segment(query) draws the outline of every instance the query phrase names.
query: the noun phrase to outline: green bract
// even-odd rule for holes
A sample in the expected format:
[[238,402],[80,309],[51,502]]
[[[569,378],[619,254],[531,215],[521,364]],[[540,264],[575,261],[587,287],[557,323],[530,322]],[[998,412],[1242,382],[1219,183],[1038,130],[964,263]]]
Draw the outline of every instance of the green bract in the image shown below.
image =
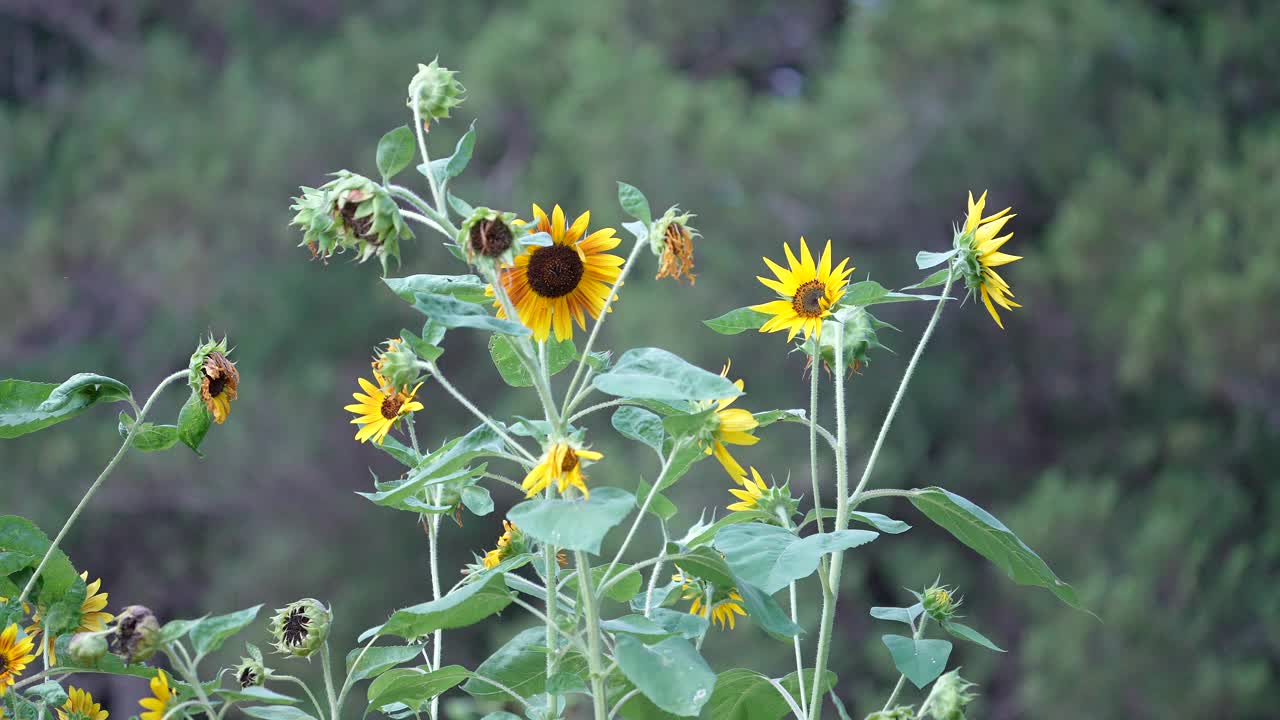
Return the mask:
[[310,248],[316,257],[327,258],[347,250],[354,250],[360,263],[377,255],[385,272],[391,260],[399,260],[399,243],[414,236],[395,202],[381,185],[361,175],[342,170],[334,174],[336,178],[318,188],[302,187],[303,194],[296,198],[293,208],[296,212],[291,224],[301,227],[304,236],[301,244]]
[[308,657],[320,649],[327,639],[331,623],[331,615],[329,610],[316,599],[306,598],[292,603],[278,610],[270,621],[270,629],[277,652],[298,657]]
[[449,117],[449,111],[464,101],[465,89],[455,78],[457,73],[439,65],[437,59],[426,65],[418,64],[418,71],[409,82],[407,106],[416,110],[424,122],[428,122]]

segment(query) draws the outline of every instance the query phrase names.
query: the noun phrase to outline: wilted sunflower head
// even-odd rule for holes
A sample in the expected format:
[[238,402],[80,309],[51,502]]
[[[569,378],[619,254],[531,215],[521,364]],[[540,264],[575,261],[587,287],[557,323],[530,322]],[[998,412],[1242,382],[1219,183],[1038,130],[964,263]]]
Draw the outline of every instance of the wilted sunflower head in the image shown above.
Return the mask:
[[688,221],[695,216],[690,213],[679,214],[678,206],[671,206],[663,216],[653,223],[650,235],[650,246],[655,255],[659,257],[659,271],[654,279],[672,278],[678,281],[682,277],[687,277],[691,286],[695,283],[693,247],[695,238],[701,235],[696,229],[688,225]]
[[217,342],[211,338],[199,346],[190,358],[188,382],[194,393],[198,395],[215,422],[222,424],[229,415],[231,402],[237,397],[240,376],[235,364],[227,358],[231,352],[225,337]]
[[363,176],[344,170],[335,173],[336,178],[318,188],[302,188],[304,194],[296,198],[293,207],[297,212],[291,223],[302,228],[304,235],[302,245],[308,246],[316,257],[326,258],[348,249],[356,249],[360,263],[376,255],[381,261],[385,272],[390,260],[399,258],[399,241],[413,236],[396,203],[381,185]]
[[161,627],[156,617],[149,608],[139,605],[133,605],[123,609],[116,618],[115,632],[110,641],[111,652],[120,657],[128,664],[144,662],[154,656],[160,646],[161,634]]
[[525,232],[523,224],[518,221],[514,213],[497,211],[486,207],[476,207],[461,227],[457,242],[465,251],[468,259],[472,264],[491,263],[497,266],[508,265],[513,261],[517,238]]

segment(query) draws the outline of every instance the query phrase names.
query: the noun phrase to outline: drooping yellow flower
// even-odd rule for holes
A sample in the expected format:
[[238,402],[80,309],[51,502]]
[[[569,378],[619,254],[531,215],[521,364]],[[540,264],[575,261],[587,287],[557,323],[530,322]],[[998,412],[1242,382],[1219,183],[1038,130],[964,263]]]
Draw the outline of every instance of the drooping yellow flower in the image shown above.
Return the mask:
[[144,698],[138,702],[142,708],[148,712],[139,713],[139,720],[162,720],[175,698],[173,691],[169,684],[167,675],[163,670],[159,670],[156,676],[150,680],[151,697]]
[[[567,229],[563,210],[556,204],[550,217],[535,203],[533,209],[538,231],[548,233],[554,242],[547,246],[533,246],[515,258],[514,266],[500,270],[499,277],[522,324],[531,329],[536,340],[546,341],[553,331],[557,341],[572,339],[574,323],[585,330],[586,316],[597,319],[620,274],[624,259],[606,253],[620,244],[613,228],[603,228],[583,237],[589,224],[590,212],[583,213]],[[496,302],[498,317],[506,318],[505,310]],[[494,293],[491,286],[486,293]]]
[[1002,321],[995,306],[1010,310],[1022,306],[1010,299],[1014,297],[1007,282],[993,269],[1023,258],[998,251],[1013,236],[1012,232],[1002,236],[996,237],[1006,223],[1016,215],[1009,215],[1012,208],[1008,207],[993,215],[982,217],[988,192],[984,192],[975,203],[971,191],[968,196],[968,211],[964,226],[966,236],[972,232],[970,249],[977,259],[979,276],[970,279],[970,288],[976,286],[987,309],[999,327],[1003,329]]
[[14,684],[16,679],[36,656],[32,652],[34,643],[32,637],[24,637],[18,640],[18,628],[17,624],[11,624],[0,635],[0,698],[7,693],[8,688]]
[[761,509],[759,503],[769,489],[756,469],[752,466],[751,471],[752,478],[743,480],[744,489],[731,488],[729,492],[740,500],[739,502],[726,506],[729,511],[752,511]]
[[411,392],[404,389],[396,391],[390,389],[385,378],[375,372],[376,385],[363,378],[357,378],[361,387],[367,394],[353,393],[356,404],[346,405],[345,409],[358,415],[350,422],[361,426],[354,438],[362,443],[372,439],[380,446],[389,432],[404,415],[424,409],[423,404],[415,399],[416,393],[423,383],[419,383]]
[[56,712],[60,720],[107,720],[109,712],[103,709],[100,704],[94,702],[93,698],[89,692],[69,685],[67,689],[68,701]]
[[580,460],[599,461],[604,457],[601,453],[573,447],[565,443],[557,443],[547,450],[541,462],[529,472],[521,486],[527,493],[526,497],[533,497],[555,482],[560,495],[564,495],[570,487],[576,487],[585,498],[590,496],[581,467]]
[[486,570],[497,566],[507,557],[512,540],[513,533],[517,531],[515,527],[510,521],[503,520],[504,533],[498,538],[496,548],[487,552],[483,559],[483,564]]
[[201,397],[216,423],[223,424],[229,415],[231,401],[237,397],[239,376],[235,364],[219,351],[208,352],[201,369],[201,380],[200,389]]
[[[74,632],[98,632],[106,629],[106,624],[114,619],[113,614],[103,611],[108,602],[109,593],[100,593],[101,580],[100,578],[86,585],[86,598],[82,603],[80,611],[80,621]],[[45,640],[37,649],[36,656],[47,651],[49,655],[49,661],[52,666],[58,664],[55,648],[57,637],[47,635]],[[28,636],[34,640],[43,630],[41,609],[37,609],[31,619],[31,624],[26,630]],[[87,571],[81,573],[80,577],[87,582],[88,574]]]
[[830,240],[816,264],[803,237],[800,240],[800,259],[796,258],[789,245],[783,244],[789,267],[783,268],[766,257],[762,259],[778,279],[756,276],[760,282],[780,295],[781,299],[753,306],[752,310],[772,316],[760,327],[760,332],[789,331],[788,342],[803,330],[806,338],[820,335],[823,319],[831,314],[831,309],[843,296],[853,267],[845,268],[850,259],[846,258],[832,269],[831,244]]
[[[715,431],[704,445],[705,454],[714,454],[734,482],[742,484],[746,476],[746,471],[732,456],[727,449],[726,444],[750,446],[760,442],[758,438],[749,433],[760,425],[751,412],[744,409],[728,407],[736,400],[736,396],[714,401],[718,423]],[[744,382],[740,379],[733,383],[741,393],[744,389]],[[722,370],[721,377],[727,377],[731,363],[727,363]]]
[[692,600],[688,613],[704,617],[708,617],[722,629],[736,629],[736,615],[748,616],[742,604],[743,599],[736,589],[730,589],[727,593],[719,592],[713,586],[711,600],[709,605],[705,594],[708,586],[705,582],[679,572],[673,575],[673,581],[681,583],[681,598]]

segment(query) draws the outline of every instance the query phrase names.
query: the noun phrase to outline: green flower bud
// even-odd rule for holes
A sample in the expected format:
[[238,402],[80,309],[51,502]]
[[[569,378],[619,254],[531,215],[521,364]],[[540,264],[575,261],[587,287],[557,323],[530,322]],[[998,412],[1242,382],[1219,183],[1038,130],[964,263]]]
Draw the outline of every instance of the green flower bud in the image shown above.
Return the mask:
[[376,373],[384,379],[390,387],[397,389],[404,389],[411,388],[416,384],[419,377],[418,359],[415,353],[399,338],[394,338],[386,341],[386,349],[378,353],[373,361],[372,366]]
[[75,635],[69,644],[68,653],[71,660],[74,664],[82,666],[94,666],[108,651],[108,644],[107,637],[110,632],[100,633],[80,633]]
[[376,255],[380,259],[385,273],[391,259],[399,260],[399,241],[414,237],[396,203],[381,185],[363,176],[343,170],[335,174],[336,178],[317,189],[302,187],[303,195],[296,198],[292,209],[298,211],[291,223],[302,228],[304,235],[302,244],[310,248],[314,256],[326,259],[348,249],[356,250],[359,262],[363,262]]
[[327,637],[331,623],[331,615],[329,610],[316,599],[306,598],[279,609],[270,622],[270,629],[275,641],[275,648],[279,653],[299,657],[308,657],[323,645]]
[[246,658],[242,657],[240,663],[235,670],[235,676],[237,681],[242,689],[252,686],[263,686],[267,676],[267,672],[265,667],[261,661],[251,658]]
[[682,276],[687,277],[692,286],[695,282],[693,248],[694,239],[701,236],[698,230],[688,225],[688,221],[695,216],[691,213],[680,214],[678,206],[672,206],[664,214],[651,225],[649,239],[651,250],[660,260],[659,272],[654,279],[669,277],[678,281]]
[[516,218],[515,213],[504,213],[485,207],[477,207],[462,225],[456,243],[465,250],[469,263],[478,264],[487,260],[496,265],[507,265],[512,262],[517,238],[525,233],[525,228]]
[[912,706],[899,706],[889,710],[884,710],[875,712],[867,716],[864,720],[916,720],[917,717]]
[[144,662],[154,656],[160,646],[161,626],[151,610],[141,605],[125,607],[117,616],[115,629],[110,642],[110,651],[124,660],[126,664]]
[[[821,337],[817,344],[823,366],[832,372],[841,371],[860,372],[863,367],[869,364],[869,351],[874,348],[889,350],[878,341],[877,330],[892,326],[877,319],[862,306],[849,306],[838,309],[832,318],[824,321]],[[838,362],[835,356],[836,335],[843,329],[844,334],[843,343],[843,358]],[[811,339],[806,342],[804,350],[811,356],[811,365],[815,340]]]
[[940,621],[948,619],[955,614],[956,610],[963,601],[954,595],[954,588],[935,585],[924,591],[922,602],[924,609],[934,619]]
[[975,699],[976,695],[967,691],[975,684],[960,677],[958,668],[941,676],[935,682],[927,702],[927,716],[933,720],[965,720],[964,707]]
[[419,69],[409,83],[407,106],[416,110],[425,126],[432,121],[449,117],[449,111],[463,102],[465,89],[454,77],[457,73],[439,65],[437,58],[428,65],[418,64]]

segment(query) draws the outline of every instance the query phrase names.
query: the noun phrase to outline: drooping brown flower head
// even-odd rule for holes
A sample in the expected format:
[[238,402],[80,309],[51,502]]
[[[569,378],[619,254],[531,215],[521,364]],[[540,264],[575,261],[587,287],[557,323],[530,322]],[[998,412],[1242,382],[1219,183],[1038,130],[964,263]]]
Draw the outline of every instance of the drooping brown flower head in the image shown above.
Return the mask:
[[498,257],[511,248],[513,241],[513,234],[510,228],[504,223],[496,219],[486,219],[478,222],[471,227],[469,233],[470,250],[475,254],[491,257]]
[[201,398],[217,424],[224,423],[229,414],[230,404],[237,396],[239,374],[233,362],[220,352],[211,350],[205,358],[201,371],[202,375],[200,387]]
[[687,224],[694,215],[690,213],[679,214],[679,208],[674,206],[654,223],[650,242],[651,248],[659,258],[659,271],[654,279],[671,278],[678,281],[683,277],[687,277],[691,286],[695,283],[693,247],[695,237],[701,234]]

